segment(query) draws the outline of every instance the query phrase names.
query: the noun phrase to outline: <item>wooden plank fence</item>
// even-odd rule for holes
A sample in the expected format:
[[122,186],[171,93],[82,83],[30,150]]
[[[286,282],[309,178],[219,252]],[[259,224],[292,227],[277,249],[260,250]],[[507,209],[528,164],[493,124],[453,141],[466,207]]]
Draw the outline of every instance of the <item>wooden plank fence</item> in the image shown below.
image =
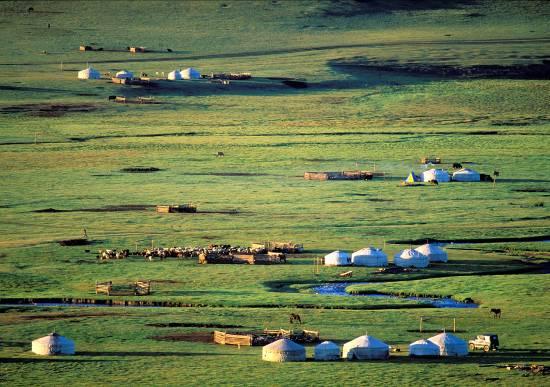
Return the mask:
[[227,345],[234,345],[253,346],[253,335],[245,335],[229,334],[224,332],[218,331],[214,331],[214,342],[218,344]]

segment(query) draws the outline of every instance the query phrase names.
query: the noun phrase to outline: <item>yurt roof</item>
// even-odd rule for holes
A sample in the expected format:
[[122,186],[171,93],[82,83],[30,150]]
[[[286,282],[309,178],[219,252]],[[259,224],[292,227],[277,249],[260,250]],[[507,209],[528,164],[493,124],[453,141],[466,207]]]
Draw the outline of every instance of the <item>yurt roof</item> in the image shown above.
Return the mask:
[[289,339],[284,338],[276,341],[265,346],[264,345],[264,349],[265,349],[273,351],[285,352],[294,351],[300,351],[305,350],[305,348]]
[[437,245],[428,243],[420,246],[415,249],[415,251],[420,252],[420,253],[425,255],[438,254],[447,254],[444,250]]
[[416,250],[410,249],[406,249],[396,254],[395,257],[400,257],[398,258],[406,259],[419,258],[424,256],[425,255]]
[[453,175],[456,174],[480,174],[476,171],[468,168],[463,168],[459,170],[458,170],[453,173]]
[[434,336],[428,339],[430,341],[438,345],[459,344],[463,344],[466,342],[465,341],[454,335],[447,333],[444,332]]
[[121,76],[125,76],[132,77],[133,75],[133,73],[129,71],[125,70],[120,70],[122,71],[118,71],[115,75],[117,77]]
[[374,248],[376,247],[369,246],[369,247],[361,249],[357,251],[352,254],[353,257],[358,256],[386,256],[386,254],[380,249]]
[[352,347],[364,347],[373,348],[388,349],[389,347],[387,344],[373,337],[368,335],[364,335],[356,338],[349,342],[345,344],[347,348]]
[[342,257],[349,257],[350,255],[348,252],[344,251],[337,250],[335,251],[334,251],[325,256],[325,258]]
[[410,344],[410,346],[417,345],[428,346],[436,348],[436,347],[438,348],[437,344],[429,340],[425,339],[420,339]]
[[335,343],[331,341],[324,341],[316,346],[315,349],[331,350],[338,349],[339,351],[339,346]]

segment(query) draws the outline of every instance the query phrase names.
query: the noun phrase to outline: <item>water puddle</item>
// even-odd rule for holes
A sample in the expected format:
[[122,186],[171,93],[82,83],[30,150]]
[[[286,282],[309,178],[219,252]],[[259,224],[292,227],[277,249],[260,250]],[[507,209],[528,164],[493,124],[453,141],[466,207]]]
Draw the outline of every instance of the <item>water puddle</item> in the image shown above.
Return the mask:
[[314,292],[320,295],[355,297],[368,297],[381,298],[396,299],[416,301],[421,303],[430,304],[438,308],[476,308],[479,306],[474,303],[466,303],[447,298],[412,297],[401,297],[393,295],[381,294],[348,294],[345,290],[348,286],[355,285],[361,285],[372,284],[374,283],[362,282],[353,283],[351,282],[346,282],[342,283],[328,283],[313,288]]

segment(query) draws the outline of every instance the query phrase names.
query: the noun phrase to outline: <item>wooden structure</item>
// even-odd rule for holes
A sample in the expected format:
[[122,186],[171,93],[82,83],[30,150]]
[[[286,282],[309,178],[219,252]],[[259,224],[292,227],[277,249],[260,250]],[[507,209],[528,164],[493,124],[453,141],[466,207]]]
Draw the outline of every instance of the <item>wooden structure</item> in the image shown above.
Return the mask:
[[114,102],[119,103],[126,103],[127,101],[126,97],[124,96],[116,96],[114,100]]
[[427,163],[436,164],[441,164],[441,158],[437,157],[432,157],[428,156],[426,157],[422,157],[420,161],[422,165],[423,164],[429,164]]
[[92,51],[94,50],[92,46],[86,45],[80,45],[79,50],[80,51]]
[[132,53],[136,53],[140,52],[141,53],[146,51],[145,47],[129,47],[129,51]]
[[151,292],[151,281],[143,280],[139,280],[129,285],[120,285],[114,290],[112,281],[102,282],[96,282],[95,289],[96,294],[105,294],[109,296],[113,296],[132,295],[138,296],[149,295]]
[[215,343],[223,345],[234,345],[253,346],[253,340],[254,336],[251,334],[231,334],[224,332],[218,331],[214,331],[213,335],[213,339]]
[[196,213],[197,211],[197,207],[190,204],[186,204],[184,205],[157,205],[156,208],[156,212],[161,213]]
[[212,73],[211,76],[212,79],[233,80],[245,80],[253,78],[251,73],[245,73],[247,72],[244,73]]
[[347,272],[343,272],[339,274],[339,277],[350,278],[352,277],[353,271],[345,271]]
[[319,180],[323,181],[328,180],[371,180],[374,176],[373,172],[367,171],[358,171],[325,172],[304,172],[304,179],[309,180]]
[[199,254],[199,258],[198,262],[201,264],[246,264],[255,265],[262,264],[266,265],[269,264],[279,264],[286,263],[286,257],[283,253],[269,252],[266,254],[248,254],[244,253],[223,255],[214,253],[209,253],[207,254],[203,253]]

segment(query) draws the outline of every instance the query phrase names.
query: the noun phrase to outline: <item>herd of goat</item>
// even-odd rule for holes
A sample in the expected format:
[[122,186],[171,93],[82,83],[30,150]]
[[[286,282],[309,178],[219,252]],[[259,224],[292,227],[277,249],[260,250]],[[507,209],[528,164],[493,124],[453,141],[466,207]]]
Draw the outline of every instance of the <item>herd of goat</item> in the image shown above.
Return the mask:
[[252,249],[248,247],[244,247],[227,245],[210,245],[207,247],[173,247],[165,248],[161,247],[153,248],[146,248],[141,251],[131,252],[127,249],[122,250],[112,249],[101,249],[96,257],[100,260],[124,259],[130,256],[142,256],[147,260],[152,261],[156,259],[162,260],[166,258],[198,258],[200,254],[230,255],[233,254],[259,254],[267,252],[260,249]]

